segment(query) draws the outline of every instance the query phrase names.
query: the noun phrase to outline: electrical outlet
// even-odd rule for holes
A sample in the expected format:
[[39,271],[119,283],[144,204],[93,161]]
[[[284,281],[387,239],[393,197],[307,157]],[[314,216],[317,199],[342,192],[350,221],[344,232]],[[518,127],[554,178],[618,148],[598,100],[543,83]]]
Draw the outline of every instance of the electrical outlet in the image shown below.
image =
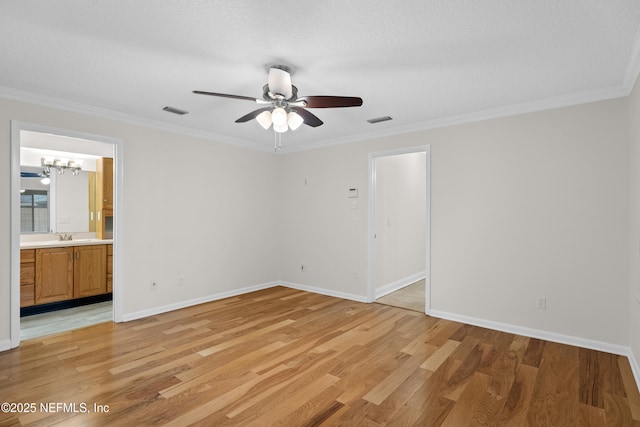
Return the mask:
[[305,264],[301,264],[300,271],[303,272],[308,272],[309,266]]
[[154,280],[151,280],[150,283],[150,289],[153,290],[157,290],[158,288],[158,282]]
[[546,309],[546,296],[540,296],[536,297],[536,308],[541,309]]
[[184,278],[183,276],[179,276],[178,279],[178,286],[183,286],[184,284]]

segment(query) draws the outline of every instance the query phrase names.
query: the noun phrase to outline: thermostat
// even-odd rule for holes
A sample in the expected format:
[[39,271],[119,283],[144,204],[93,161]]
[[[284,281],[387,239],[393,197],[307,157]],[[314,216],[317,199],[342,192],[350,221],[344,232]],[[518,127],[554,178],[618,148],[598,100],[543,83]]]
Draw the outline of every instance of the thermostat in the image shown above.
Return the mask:
[[358,196],[358,188],[349,188],[348,191],[348,198],[357,198]]

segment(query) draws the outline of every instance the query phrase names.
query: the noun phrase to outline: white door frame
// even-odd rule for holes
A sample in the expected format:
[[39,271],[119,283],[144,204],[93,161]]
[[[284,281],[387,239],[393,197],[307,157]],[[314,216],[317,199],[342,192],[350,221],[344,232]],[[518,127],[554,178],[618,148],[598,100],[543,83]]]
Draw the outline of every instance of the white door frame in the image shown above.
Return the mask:
[[368,280],[367,301],[371,302],[375,301],[376,267],[376,242],[375,233],[376,215],[375,211],[376,201],[376,166],[375,159],[383,157],[403,154],[418,153],[425,153],[426,169],[426,192],[425,257],[425,313],[430,315],[431,307],[431,289],[430,248],[431,234],[430,226],[431,212],[430,208],[431,204],[430,178],[431,172],[431,166],[430,145],[419,146],[388,150],[384,151],[369,153],[369,164],[368,175],[369,179],[368,210]]
[[122,252],[123,234],[122,230],[123,216],[123,195],[121,190],[123,186],[123,140],[115,138],[48,126],[12,120],[11,125],[11,194],[10,203],[11,233],[10,252],[11,256],[10,267],[10,334],[11,348],[17,347],[20,343],[20,197],[20,131],[28,131],[58,135],[113,144],[114,148],[114,163],[115,167],[114,176],[114,225],[113,284],[113,321],[118,322],[123,322],[123,297]]

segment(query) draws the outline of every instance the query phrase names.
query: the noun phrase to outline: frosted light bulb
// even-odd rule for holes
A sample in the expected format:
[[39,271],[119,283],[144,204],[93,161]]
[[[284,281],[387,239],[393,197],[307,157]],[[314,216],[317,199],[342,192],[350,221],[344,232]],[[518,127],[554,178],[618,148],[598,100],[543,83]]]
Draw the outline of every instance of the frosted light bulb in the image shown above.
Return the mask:
[[256,119],[261,126],[265,129],[268,129],[271,125],[272,121],[271,116],[271,112],[267,111],[264,111],[257,116]]
[[287,121],[287,114],[286,112],[283,108],[279,107],[274,108],[274,109],[271,114],[271,119],[273,123],[274,127],[279,126],[286,125]]
[[289,128],[293,131],[294,131],[300,127],[303,123],[304,122],[301,116],[292,110],[288,115],[288,122]]

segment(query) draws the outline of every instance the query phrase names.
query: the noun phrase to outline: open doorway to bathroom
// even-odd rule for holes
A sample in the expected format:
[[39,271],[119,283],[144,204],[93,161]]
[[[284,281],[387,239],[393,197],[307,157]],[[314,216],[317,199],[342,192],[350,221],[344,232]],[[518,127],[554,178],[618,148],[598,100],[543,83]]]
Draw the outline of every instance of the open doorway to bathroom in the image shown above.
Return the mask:
[[116,196],[121,179],[116,179],[115,168],[119,141],[106,137],[26,123],[12,122],[12,193],[12,228],[11,339],[13,348],[22,340],[39,337],[95,324],[112,321],[116,318],[113,299],[117,294],[116,276],[114,226],[117,222]]
[[428,278],[429,264],[429,151],[429,147],[418,147],[414,149],[377,153],[370,155],[371,182],[370,219],[370,264],[370,271],[369,294],[375,302],[427,313],[429,304],[427,298],[429,286]]

